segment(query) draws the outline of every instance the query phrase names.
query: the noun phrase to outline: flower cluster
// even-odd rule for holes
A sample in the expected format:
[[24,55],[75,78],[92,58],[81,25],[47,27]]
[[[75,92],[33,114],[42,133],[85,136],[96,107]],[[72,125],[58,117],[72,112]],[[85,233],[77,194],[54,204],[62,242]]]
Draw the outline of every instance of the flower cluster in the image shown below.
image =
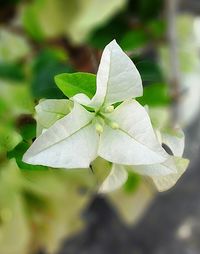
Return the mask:
[[[96,79],[96,93],[91,99],[84,93],[77,94],[70,98],[65,100],[44,100],[36,107],[38,127],[38,137],[25,154],[23,160],[27,163],[35,165],[43,165],[56,168],[64,168],[68,169],[77,168],[89,168],[96,158],[100,157],[112,163],[112,168],[110,173],[101,186],[99,192],[105,192],[116,189],[126,181],[127,177],[127,170],[133,170],[140,174],[150,176],[160,191],[167,189],[173,185],[185,170],[188,164],[187,160],[181,158],[184,146],[184,137],[183,133],[174,136],[164,133],[159,133],[159,128],[154,130],[149,115],[145,107],[141,106],[135,98],[142,96],[143,92],[142,81],[139,73],[132,61],[122,50],[115,40],[106,46],[103,52]],[[162,146],[163,142],[172,150],[172,155],[169,155]]]

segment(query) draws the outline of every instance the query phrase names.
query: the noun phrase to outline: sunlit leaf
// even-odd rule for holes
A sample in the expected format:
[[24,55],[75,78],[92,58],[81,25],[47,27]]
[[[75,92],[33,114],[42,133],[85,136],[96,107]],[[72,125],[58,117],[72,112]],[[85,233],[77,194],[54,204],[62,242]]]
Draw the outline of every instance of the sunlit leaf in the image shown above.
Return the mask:
[[148,37],[146,33],[142,30],[135,30],[131,31],[128,31],[124,36],[120,42],[120,44],[124,50],[128,50],[126,51],[132,50],[143,47],[148,41]]
[[56,76],[55,77],[55,81],[60,90],[69,98],[79,93],[83,93],[87,95],[90,99],[91,98],[94,96],[96,89],[96,75],[88,73],[83,73],[79,72],[77,73],[70,74],[66,73],[60,74]]
[[42,166],[37,166],[28,164],[22,161],[22,158],[27,149],[28,149],[29,145],[29,144],[23,141],[17,145],[12,151],[8,152],[8,158],[15,158],[16,160],[16,162],[19,168],[23,170],[46,170],[49,168]]
[[170,101],[169,91],[167,85],[157,83],[159,84],[153,84],[145,87],[143,97],[141,97],[137,99],[142,105],[157,106],[162,106],[169,105]]

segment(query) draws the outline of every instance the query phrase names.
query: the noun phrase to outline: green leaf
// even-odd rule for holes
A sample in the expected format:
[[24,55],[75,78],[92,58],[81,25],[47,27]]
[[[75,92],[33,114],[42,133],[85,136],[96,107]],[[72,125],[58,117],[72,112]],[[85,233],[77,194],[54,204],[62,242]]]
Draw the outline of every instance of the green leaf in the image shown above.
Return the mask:
[[60,74],[56,76],[55,77],[55,81],[60,90],[69,98],[79,93],[83,93],[87,95],[90,99],[91,98],[94,96],[96,89],[96,75],[89,73],[84,73],[78,72],[76,73],[70,74],[66,73]]
[[128,178],[126,182],[123,187],[125,192],[129,193],[133,193],[137,188],[140,183],[141,177],[137,174],[133,172],[130,172],[129,170],[128,174]]
[[166,27],[166,22],[163,20],[159,20],[155,19],[157,20],[153,20],[148,23],[147,22],[147,27],[152,36],[156,39],[163,38],[161,37],[165,36],[167,25]]
[[105,46],[114,39],[119,43],[123,36],[128,30],[127,29],[127,25],[124,19],[120,16],[118,15],[117,17],[113,18],[110,22],[105,24],[101,27],[93,32],[90,36],[88,40],[89,45],[90,45],[95,48],[102,49],[104,49]]
[[13,31],[8,31],[10,30],[2,27],[4,26],[1,26],[0,31],[0,62],[3,63],[7,63],[16,62],[20,61],[29,54],[30,50],[30,46],[26,38],[21,35],[18,34]]
[[24,80],[24,74],[22,66],[18,64],[4,63],[0,63],[0,78],[11,80],[20,81]]
[[156,0],[150,0],[152,1],[146,0],[136,0],[132,1],[129,1],[128,12],[129,10],[130,15],[135,16],[139,19],[142,20],[150,20],[159,16],[162,9],[163,9],[163,5],[164,1]]
[[41,41],[44,40],[44,33],[41,28],[40,23],[36,14],[37,13],[39,9],[37,5],[38,5],[39,1],[37,1],[31,5],[27,5],[25,9],[24,10],[22,17],[22,22],[24,27],[26,31],[31,37],[37,41]]
[[13,126],[9,123],[5,123],[5,119],[4,121],[0,121],[0,153],[11,150],[21,141],[21,137],[18,132],[16,132]]
[[28,123],[22,126],[21,125],[20,132],[20,133],[23,138],[23,139],[27,141],[32,139],[36,137],[36,123],[34,122],[30,123]]
[[73,70],[69,65],[65,63],[64,56],[57,51],[51,49],[47,49],[45,50],[40,52],[38,56],[35,60],[33,68],[33,75],[31,87],[32,95],[33,93],[34,98],[39,99],[43,98],[50,99],[60,99],[65,97],[55,84],[54,80],[54,76],[60,73],[65,72],[72,72]]
[[124,36],[120,42],[120,44],[123,49],[124,50],[128,50],[126,51],[132,50],[143,47],[148,41],[149,40],[147,35],[146,34],[143,30],[131,30],[133,31],[128,31]]
[[13,150],[7,153],[7,155],[9,159],[14,158],[16,159],[16,162],[19,168],[23,170],[47,170],[48,168],[44,166],[37,166],[28,164],[23,162],[22,159],[22,158],[24,154],[28,149],[29,148],[29,144],[23,141],[17,145]]
[[153,84],[145,87],[143,97],[138,98],[137,101],[143,105],[156,106],[164,106],[169,104],[170,102],[170,98],[168,88],[166,84],[158,83],[157,84]]
[[159,66],[158,65],[155,61],[151,60],[141,60],[137,61],[138,60],[134,61],[137,68],[140,73],[141,77],[142,77],[142,81],[146,83],[145,84],[148,82],[149,83],[154,83],[163,82],[164,79],[163,78],[162,73]]

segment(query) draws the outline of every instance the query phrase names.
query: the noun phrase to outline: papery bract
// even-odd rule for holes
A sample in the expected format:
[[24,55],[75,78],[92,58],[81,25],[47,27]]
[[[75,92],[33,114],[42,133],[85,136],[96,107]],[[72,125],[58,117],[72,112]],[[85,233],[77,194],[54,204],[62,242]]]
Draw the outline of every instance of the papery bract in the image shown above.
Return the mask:
[[[125,173],[123,175],[119,175],[117,169],[121,168],[123,170],[132,170],[143,176],[147,176],[151,178],[158,191],[164,191],[169,189],[175,185],[178,180],[182,175],[188,167],[189,161],[188,159],[182,158],[184,149],[184,141],[185,139],[184,134],[180,128],[174,130],[174,135],[167,133],[161,133],[157,130],[159,134],[160,142],[161,142],[169,147],[173,154],[164,162],[159,164],[132,166],[125,166],[113,164],[115,165],[115,170],[112,170],[110,174],[106,178],[100,187],[100,192],[107,192],[112,191],[120,187],[126,182],[124,177]],[[113,181],[113,179],[117,179],[117,181]]]
[[[97,75],[97,86],[96,93],[92,99],[88,98],[85,94],[78,94],[71,98],[74,102],[74,106],[72,111],[61,119],[57,121],[41,135],[39,136],[24,156],[24,161],[31,164],[36,164],[49,166],[59,168],[87,168],[94,159],[99,156],[111,162],[126,165],[144,165],[149,164],[162,163],[169,157],[157,140],[152,127],[150,119],[146,111],[134,98],[142,95],[142,83],[140,75],[135,66],[128,56],[122,51],[116,41],[112,41],[104,50]],[[115,108],[115,102],[124,102]],[[85,106],[89,107],[92,112],[88,111]]]

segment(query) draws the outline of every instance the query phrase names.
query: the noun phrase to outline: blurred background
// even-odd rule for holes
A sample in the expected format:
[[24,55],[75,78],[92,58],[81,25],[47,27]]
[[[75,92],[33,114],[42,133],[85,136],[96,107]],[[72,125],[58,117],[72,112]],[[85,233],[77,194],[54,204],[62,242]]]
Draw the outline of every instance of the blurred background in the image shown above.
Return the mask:
[[[0,254],[107,254],[152,254],[196,254],[200,253],[200,173],[199,169],[200,161],[200,36],[200,0],[109,0],[0,0],[0,203]],[[186,133],[186,143],[185,156],[190,159],[190,167],[178,183],[172,190],[159,194],[151,188],[136,174],[130,175],[123,188],[104,197],[85,192],[93,183],[91,172],[77,171],[58,171],[44,167],[28,165],[22,162],[22,156],[36,136],[36,125],[34,108],[40,99],[62,99],[63,95],[54,84],[54,76],[59,73],[80,71],[96,73],[103,48],[114,38],[134,62],[141,74],[144,87],[144,96],[139,99],[140,103],[146,104],[164,120],[168,114],[173,124],[179,123]]]

